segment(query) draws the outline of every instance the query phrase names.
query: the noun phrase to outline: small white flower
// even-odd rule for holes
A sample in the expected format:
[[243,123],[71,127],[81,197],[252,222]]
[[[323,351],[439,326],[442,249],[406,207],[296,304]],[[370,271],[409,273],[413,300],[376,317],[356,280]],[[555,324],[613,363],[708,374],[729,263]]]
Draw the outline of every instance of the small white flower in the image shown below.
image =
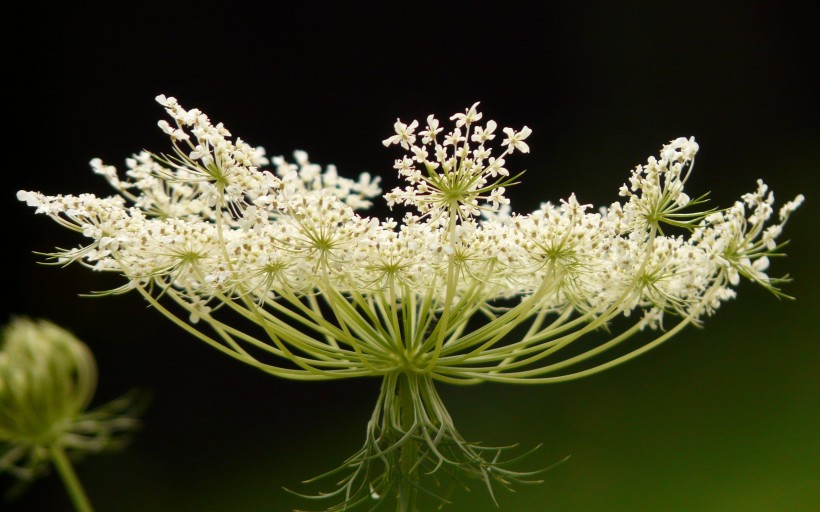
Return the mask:
[[477,111],[477,107],[479,104],[479,102],[475,102],[470,108],[466,110],[464,114],[455,114],[449,118],[456,121],[456,127],[461,127],[465,125],[470,125],[475,122],[482,118],[483,114]]
[[424,147],[413,146],[411,149],[414,155],[413,159],[416,161],[421,163],[426,161],[429,155],[427,151]]
[[505,188],[503,187],[499,187],[492,190],[488,199],[491,204],[492,211],[497,211],[500,205],[509,205],[510,203],[509,199],[504,196]]
[[507,137],[501,144],[503,146],[509,146],[510,153],[514,149],[524,153],[529,153],[529,146],[523,141],[527,139],[532,132],[527,126],[524,126],[521,131],[517,132],[510,128],[504,128],[503,130]]
[[384,146],[389,146],[393,144],[399,144],[403,149],[408,149],[410,145],[414,143],[416,138],[413,133],[418,124],[418,122],[414,120],[409,126],[403,123],[398,118],[394,126],[396,134],[386,139],[382,142]]
[[427,125],[425,129],[419,133],[422,137],[422,144],[428,144],[436,138],[437,134],[441,132],[444,128],[439,127],[439,122],[432,114],[427,117]]
[[494,120],[489,120],[485,127],[479,126],[474,127],[474,132],[471,138],[472,141],[481,143],[482,144],[489,141],[493,140],[495,137],[494,132],[497,128],[497,124]]
[[173,134],[175,130],[165,119],[158,121],[157,125],[159,126],[162,131],[168,135],[172,135]]
[[445,136],[443,144],[445,146],[457,146],[466,139],[462,134],[460,128],[455,128],[454,130]]
[[40,195],[38,193],[21,190],[16,193],[18,201],[26,202],[27,206],[32,207],[40,207],[41,203]]
[[794,200],[788,202],[782,206],[779,212],[779,218],[781,222],[786,221],[791,214],[804,202],[805,198],[802,194],[798,194]]

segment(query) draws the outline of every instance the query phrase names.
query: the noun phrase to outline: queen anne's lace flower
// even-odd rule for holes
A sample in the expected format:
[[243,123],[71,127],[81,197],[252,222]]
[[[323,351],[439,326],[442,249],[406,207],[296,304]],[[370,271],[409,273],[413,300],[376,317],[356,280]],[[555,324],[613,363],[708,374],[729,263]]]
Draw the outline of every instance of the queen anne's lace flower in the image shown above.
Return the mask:
[[[295,164],[274,156],[272,173],[261,168],[268,163],[261,148],[252,148],[196,109],[184,110],[174,98],[157,97],[174,122],[159,125],[172,138],[173,156],[140,153],[127,160],[125,176],[96,159],[91,166],[119,192],[115,197],[53,196],[21,191],[17,197],[86,239],[85,245],[51,254],[58,263],[79,262],[94,269],[123,275],[126,283],[116,291],[135,290],[169,318],[220,351],[277,376],[308,381],[379,375],[385,380],[364,448],[345,464],[352,472],[339,489],[345,503],[384,498],[393,490],[406,497],[425,470],[457,470],[503,484],[521,477],[496,463],[495,455],[462,440],[434,390],[433,381],[465,384],[478,382],[551,383],[589,375],[633,358],[715,311],[744,276],[778,294],[781,280],[767,275],[770,257],[779,253],[778,235],[803,196],[782,206],[777,223],[771,223],[773,197],[763,184],[727,210],[697,210],[706,197],[691,198],[684,190],[699,146],[693,139],[679,138],[662,147],[659,155],[636,167],[620,194],[626,201],[595,210],[573,195],[557,204],[545,203],[533,213],[512,213],[504,191],[521,176],[511,176],[505,160],[516,152],[529,153],[530,128],[503,128],[504,139],[495,147],[498,124],[479,113],[477,104],[449,119],[456,124],[448,132],[432,114],[418,133],[419,121],[394,123],[395,134],[382,142],[405,150],[394,166],[406,184],[385,194],[388,206],[410,208],[401,222],[360,215],[380,192],[378,179],[365,174],[353,181],[309,162],[306,152],[295,152]],[[580,350],[566,348],[595,331],[600,337]],[[621,349],[621,343],[634,336],[645,338],[639,348]],[[240,320],[263,328],[243,330]],[[368,468],[385,463],[382,474]]]

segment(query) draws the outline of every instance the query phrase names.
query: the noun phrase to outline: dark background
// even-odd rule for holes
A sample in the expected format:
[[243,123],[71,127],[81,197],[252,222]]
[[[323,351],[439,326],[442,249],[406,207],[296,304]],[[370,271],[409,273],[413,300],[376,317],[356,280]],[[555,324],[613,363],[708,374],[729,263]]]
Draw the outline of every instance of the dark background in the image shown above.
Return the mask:
[[[109,193],[106,184],[87,167],[93,156],[115,165],[142,148],[165,152],[169,145],[155,123],[165,115],[153,98],[160,93],[176,96],[188,108],[199,107],[238,136],[277,155],[304,148],[318,164],[335,163],[345,176],[367,171],[384,176],[386,188],[396,185],[391,164],[398,153],[382,147],[396,117],[422,120],[430,112],[442,119],[481,100],[484,113],[502,126],[532,127],[531,154],[511,160],[511,169],[527,169],[524,184],[511,191],[514,208],[525,212],[575,191],[583,203],[609,204],[633,167],[674,137],[694,135],[702,147],[690,191],[711,191],[714,204],[726,207],[763,177],[782,202],[802,192],[808,199],[787,229],[789,259],[776,262],[773,274],[790,273],[796,280],[785,289],[799,300],[783,302],[748,284],[702,330],[691,328],[641,359],[585,380],[548,387],[442,387],[441,392],[464,436],[492,444],[519,443],[526,448],[545,443],[523,466],[546,467],[570,454],[570,460],[543,475],[546,483],[498,495],[502,511],[807,511],[820,509],[820,410],[818,368],[817,174],[820,143],[817,20],[815,12],[775,2],[689,2],[563,3],[559,5],[502,3],[492,9],[460,2],[442,5],[278,2],[237,5],[167,3],[160,7],[25,6],[23,16],[6,15],[4,84],[13,90],[6,98],[4,208],[5,319],[14,314],[46,317],[71,329],[95,350],[101,370],[99,403],[138,385],[154,392],[142,431],[124,454],[89,457],[77,469],[99,511],[282,511],[309,505],[281,490],[333,467],[359,447],[377,390],[376,380],[310,384],[277,380],[226,358],[176,328],[134,295],[100,299],[80,298],[77,294],[116,286],[118,281],[77,267],[62,269],[38,265],[35,252],[80,241],[13,198],[20,187],[51,193]],[[8,511],[71,510],[54,474],[36,483],[22,499],[0,505]],[[479,486],[458,497],[452,511],[496,510]]]

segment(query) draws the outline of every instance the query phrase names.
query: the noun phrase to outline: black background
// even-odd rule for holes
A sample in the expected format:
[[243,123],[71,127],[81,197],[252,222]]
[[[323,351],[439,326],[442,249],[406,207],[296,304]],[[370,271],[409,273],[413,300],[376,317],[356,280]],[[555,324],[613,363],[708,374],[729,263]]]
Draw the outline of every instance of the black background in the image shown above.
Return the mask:
[[[117,286],[117,280],[76,268],[43,267],[31,252],[76,244],[78,240],[14,200],[20,188],[50,193],[109,193],[106,184],[87,167],[93,156],[115,165],[139,149],[165,151],[169,145],[155,123],[165,115],[153,98],[160,93],[176,96],[185,107],[198,107],[252,144],[262,144],[273,156],[304,148],[318,164],[334,163],[345,176],[367,171],[384,177],[386,189],[396,185],[391,165],[397,153],[382,146],[396,118],[422,120],[430,112],[442,119],[479,101],[486,116],[505,126],[530,126],[532,154],[509,161],[512,169],[528,169],[522,184],[510,192],[516,210],[527,211],[575,192],[583,203],[609,204],[633,167],[674,137],[694,135],[702,147],[690,190],[711,193],[714,203],[725,207],[764,178],[782,202],[801,192],[809,198],[788,229],[790,257],[773,269],[797,279],[786,289],[800,300],[786,303],[748,285],[703,330],[691,329],[643,359],[590,379],[548,388],[486,386],[441,390],[465,436],[497,443],[546,444],[531,460],[539,468],[571,454],[572,459],[545,475],[546,484],[499,496],[503,511],[816,510],[820,455],[817,362],[817,184],[820,114],[816,12],[776,2],[693,2],[559,3],[499,3],[493,7],[467,3],[267,3],[109,6],[28,4],[21,15],[5,15],[6,122],[3,215],[5,221],[5,318],[17,314],[46,317],[71,329],[95,350],[101,370],[100,403],[136,385],[154,392],[143,430],[124,454],[89,458],[77,467],[99,511],[287,510],[305,504],[281,490],[330,468],[358,448],[377,389],[377,381],[309,384],[277,380],[228,360],[174,327],[134,295],[100,299],[77,297],[80,293]],[[53,474],[34,485],[22,499],[0,505],[10,511],[71,510]],[[494,510],[494,506],[480,488],[450,510]]]

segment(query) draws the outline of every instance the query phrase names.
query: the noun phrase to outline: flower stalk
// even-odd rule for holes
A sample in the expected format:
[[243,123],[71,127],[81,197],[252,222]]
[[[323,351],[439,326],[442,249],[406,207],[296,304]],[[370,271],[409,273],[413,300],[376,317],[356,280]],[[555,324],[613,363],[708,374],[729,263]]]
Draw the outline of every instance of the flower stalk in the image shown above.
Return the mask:
[[49,452],[55,467],[77,512],[93,512],[93,508],[89,499],[70,461],[61,446],[55,444],[49,447]]
[[[418,471],[418,462],[420,446],[416,441],[411,438],[402,444],[400,454],[400,486],[397,498],[398,498],[397,512],[416,512],[419,482]],[[416,377],[402,373],[399,377],[399,415],[401,419],[400,431],[404,436],[413,431],[416,423],[415,413],[414,396],[410,380]]]

